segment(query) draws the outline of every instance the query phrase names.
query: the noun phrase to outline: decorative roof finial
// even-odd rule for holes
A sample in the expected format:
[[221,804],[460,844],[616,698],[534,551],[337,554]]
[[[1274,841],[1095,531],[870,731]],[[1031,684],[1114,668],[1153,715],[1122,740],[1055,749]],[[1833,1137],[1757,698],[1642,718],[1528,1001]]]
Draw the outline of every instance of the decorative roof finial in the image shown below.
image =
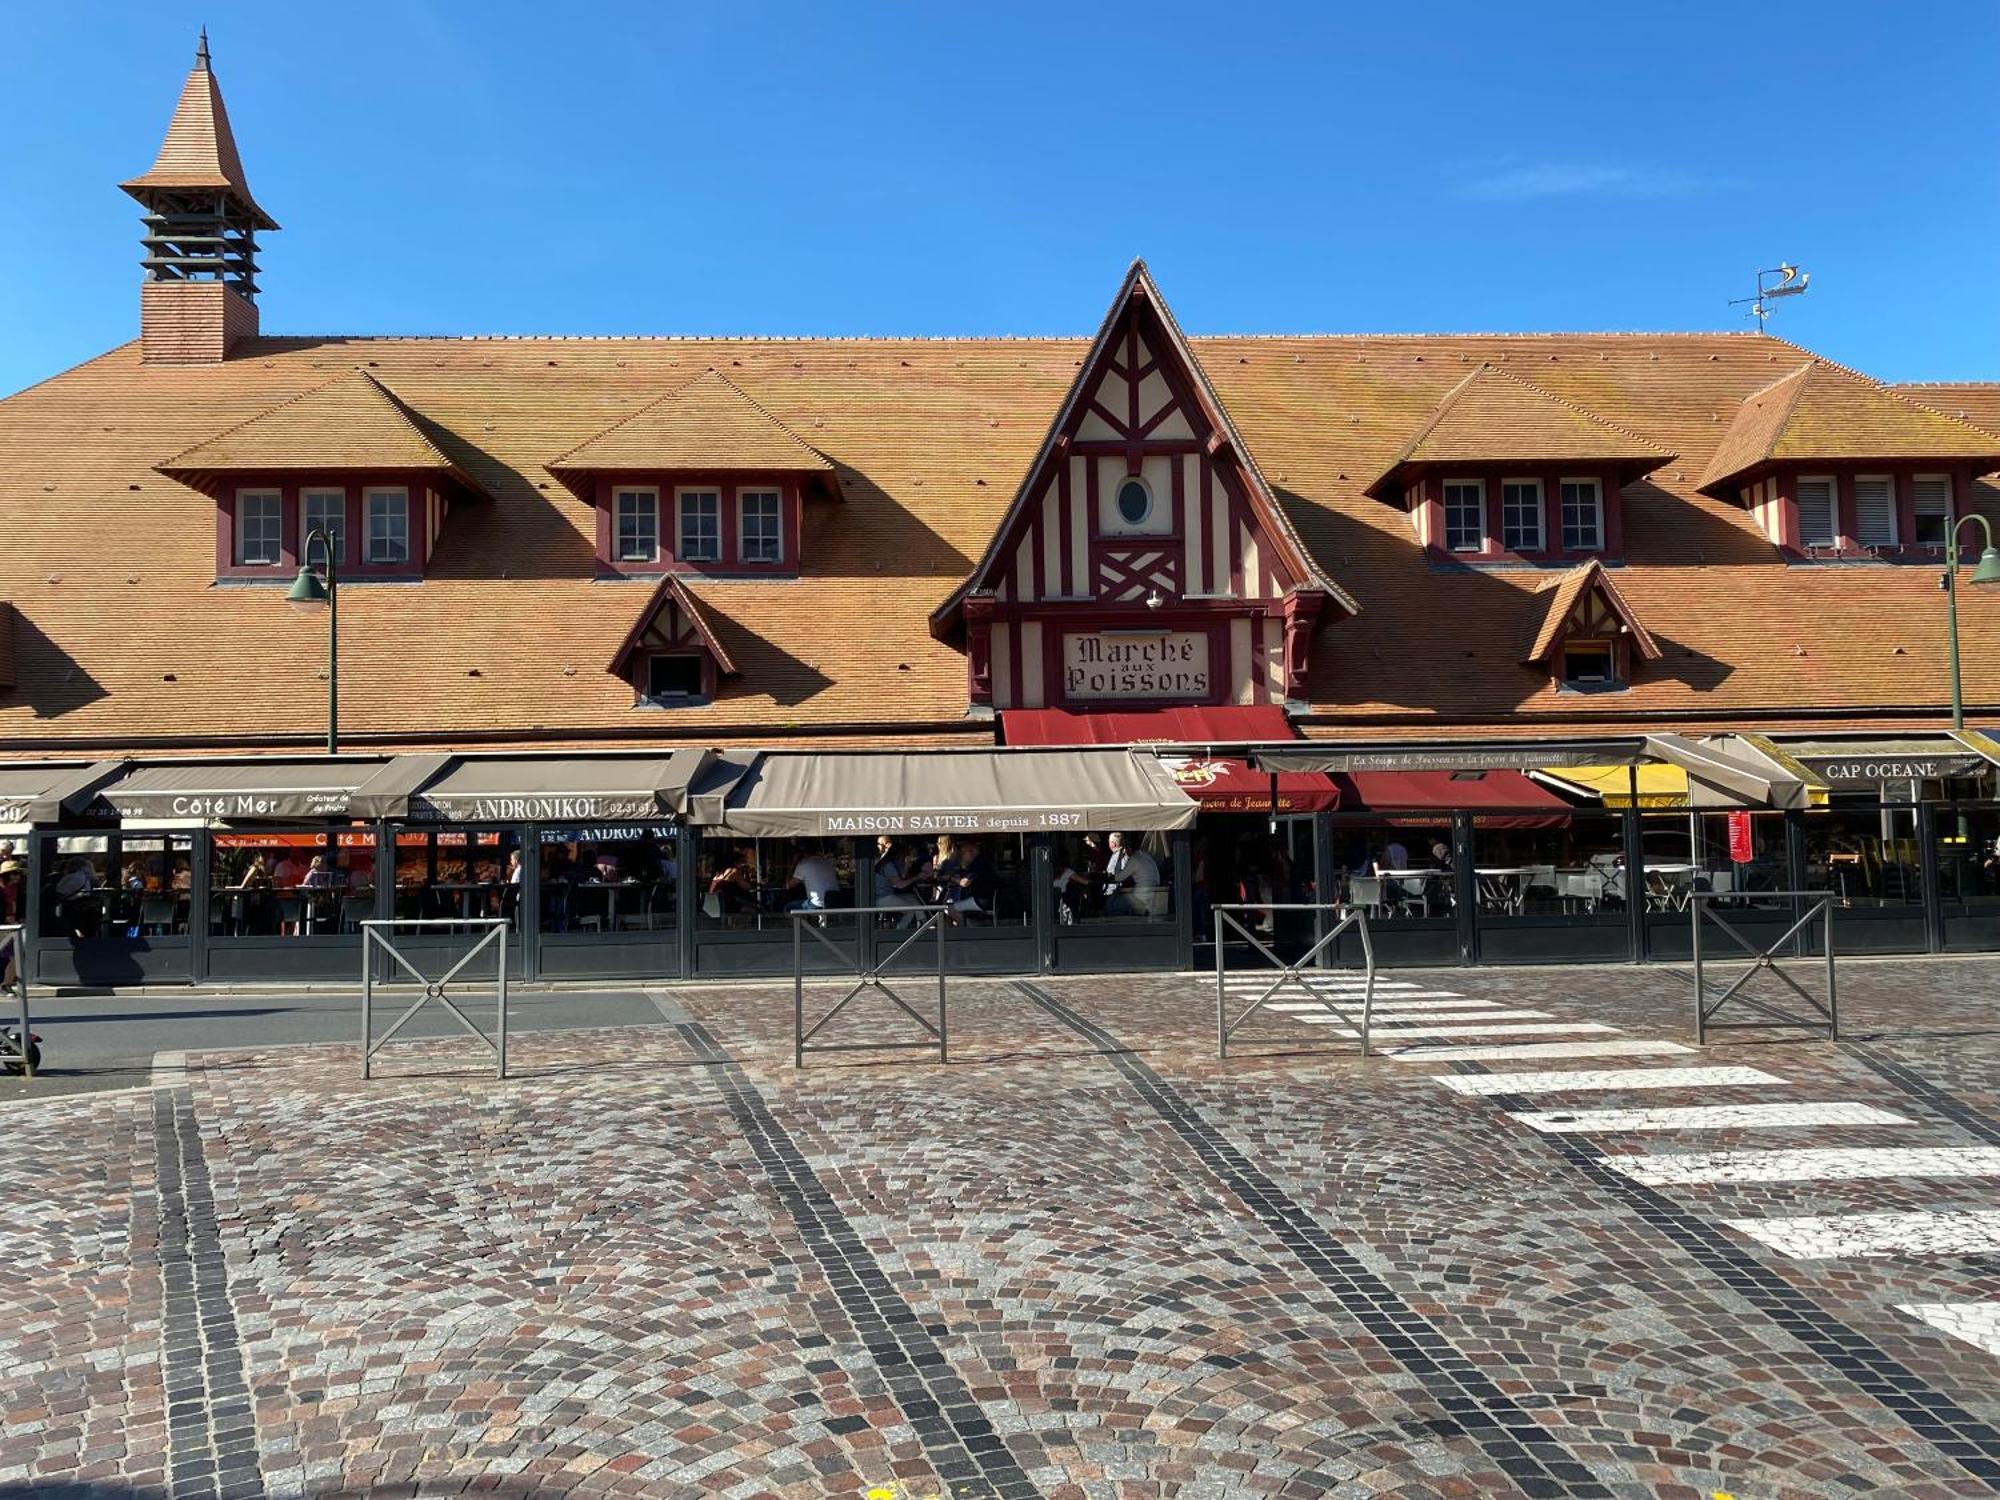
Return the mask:
[[210,56],[208,40],[205,25],[201,27],[196,55],[195,70],[205,72],[210,70]]

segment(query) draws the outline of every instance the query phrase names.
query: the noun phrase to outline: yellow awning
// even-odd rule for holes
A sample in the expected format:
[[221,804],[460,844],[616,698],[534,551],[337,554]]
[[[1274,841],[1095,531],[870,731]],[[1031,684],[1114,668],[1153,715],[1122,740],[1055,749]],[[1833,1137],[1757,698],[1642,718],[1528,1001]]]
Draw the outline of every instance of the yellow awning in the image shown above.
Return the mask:
[[1688,781],[1686,772],[1677,766],[1652,763],[1631,767],[1622,765],[1568,766],[1535,772],[1535,778],[1559,790],[1581,797],[1597,797],[1606,808],[1623,808],[1632,805],[1632,777],[1636,771],[1639,807],[1657,809],[1685,808],[1688,804]]

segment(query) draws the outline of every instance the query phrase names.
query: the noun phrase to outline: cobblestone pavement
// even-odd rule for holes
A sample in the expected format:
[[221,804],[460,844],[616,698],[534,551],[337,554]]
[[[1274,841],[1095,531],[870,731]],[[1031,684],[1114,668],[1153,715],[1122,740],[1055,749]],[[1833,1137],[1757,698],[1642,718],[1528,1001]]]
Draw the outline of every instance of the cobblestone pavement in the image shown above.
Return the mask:
[[[1256,1017],[1217,1061],[1213,986],[1185,977],[971,981],[953,987],[951,1065],[915,1053],[826,1055],[791,1068],[789,988],[654,990],[658,1024],[520,1036],[514,1079],[493,1081],[469,1046],[425,1040],[385,1055],[364,1084],[351,1046],[193,1054],[146,1089],[1,1105],[0,1492],[54,1496],[550,1495],[967,1497],[1642,1496],[1960,1496],[2000,1491],[2000,961],[1901,961],[1844,968],[1842,1043],[1747,1033],[1696,1051],[1685,975],[1662,969],[1454,970],[1386,975],[1364,1061],[1352,984],[1338,976]],[[864,997],[830,1029],[842,1040],[909,1036],[913,1024]]]

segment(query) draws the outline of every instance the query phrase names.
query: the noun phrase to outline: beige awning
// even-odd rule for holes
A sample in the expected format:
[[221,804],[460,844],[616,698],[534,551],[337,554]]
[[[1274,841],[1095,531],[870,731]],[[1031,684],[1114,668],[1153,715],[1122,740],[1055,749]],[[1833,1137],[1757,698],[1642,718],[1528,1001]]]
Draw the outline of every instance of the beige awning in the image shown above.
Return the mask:
[[124,762],[102,761],[0,766],[0,826],[15,828],[58,822],[65,812],[82,812],[101,785],[122,771]]
[[1635,737],[1580,741],[1519,740],[1380,743],[1335,741],[1302,741],[1294,745],[1254,749],[1253,761],[1257,769],[1268,772],[1315,771],[1334,773],[1379,772],[1453,772],[1631,763],[1643,750],[1642,739]]
[[706,749],[680,749],[652,756],[514,756],[460,759],[408,796],[407,815],[412,821],[472,822],[610,822],[674,818],[687,812],[691,787],[709,765],[714,753]]
[[1688,805],[1693,808],[1803,808],[1810,804],[1809,784],[1749,743],[1735,736],[1699,742],[1676,734],[1648,736],[1644,750],[1655,761],[1680,767],[1688,776]]
[[1993,761],[1982,735],[1938,733],[1885,736],[1863,739],[1790,740],[1774,741],[1781,752],[1837,789],[1875,791],[1884,784],[1984,775]]
[[1030,832],[1057,830],[1165,830],[1190,826],[1199,810],[1156,757],[1120,748],[973,752],[765,754],[729,796],[721,817],[722,826],[753,837],[838,835]]
[[158,821],[277,821],[345,817],[353,792],[387,763],[381,757],[334,757],[300,760],[271,757],[246,758],[190,764],[139,764],[103,786],[98,794],[123,819]]

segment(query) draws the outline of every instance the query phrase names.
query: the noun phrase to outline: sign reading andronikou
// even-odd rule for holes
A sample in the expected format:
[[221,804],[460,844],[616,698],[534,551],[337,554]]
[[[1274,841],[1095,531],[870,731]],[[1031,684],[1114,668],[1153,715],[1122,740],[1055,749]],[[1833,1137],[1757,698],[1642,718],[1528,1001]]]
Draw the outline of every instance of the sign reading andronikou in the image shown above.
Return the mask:
[[1070,700],[1137,700],[1201,698],[1210,694],[1209,634],[1200,631],[1108,632],[1065,634],[1062,645],[1063,694]]
[[664,817],[657,794],[649,791],[628,793],[554,794],[458,797],[417,795],[410,800],[410,811],[412,819],[462,822],[550,821],[568,823],[612,823],[642,820],[658,820]]

